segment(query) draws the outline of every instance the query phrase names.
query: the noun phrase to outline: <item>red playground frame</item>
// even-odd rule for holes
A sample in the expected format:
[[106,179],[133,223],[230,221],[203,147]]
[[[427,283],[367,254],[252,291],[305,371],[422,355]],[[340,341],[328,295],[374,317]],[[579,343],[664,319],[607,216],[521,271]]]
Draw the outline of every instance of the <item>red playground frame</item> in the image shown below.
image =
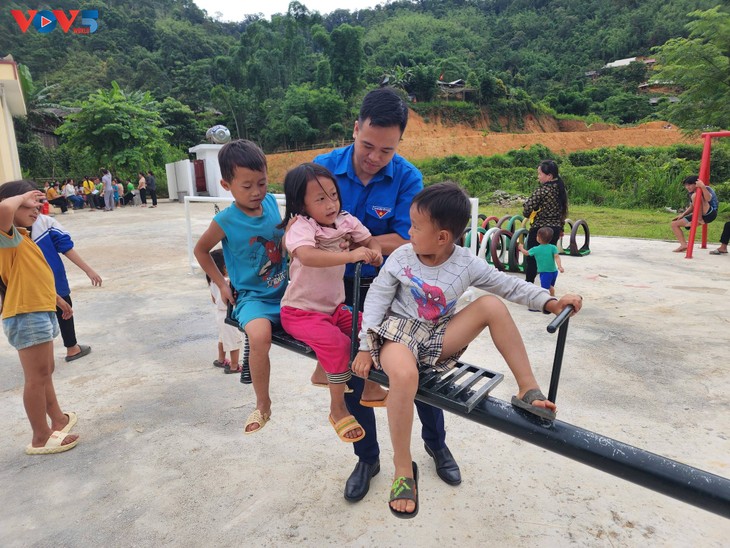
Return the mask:
[[[720,131],[718,132],[708,132],[701,135],[704,140],[704,144],[699,175],[699,179],[710,186],[710,162],[711,142],[712,138],[730,137],[730,131]],[[692,258],[696,232],[699,218],[699,214],[702,208],[701,197],[701,190],[698,188],[695,193],[695,198],[694,207],[690,229],[686,254],[685,258],[690,259]],[[707,224],[702,224],[702,249],[707,249]]]

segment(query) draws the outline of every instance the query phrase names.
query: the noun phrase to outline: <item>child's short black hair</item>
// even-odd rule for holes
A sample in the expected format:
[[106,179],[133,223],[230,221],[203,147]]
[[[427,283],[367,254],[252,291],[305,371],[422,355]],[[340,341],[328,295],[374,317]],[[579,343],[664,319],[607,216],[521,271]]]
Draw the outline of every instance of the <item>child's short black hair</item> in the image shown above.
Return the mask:
[[450,181],[438,183],[425,188],[414,197],[412,204],[420,212],[428,214],[435,225],[440,229],[449,231],[455,240],[461,237],[469,221],[471,214],[471,207],[468,195],[457,183]]
[[24,179],[22,180],[11,181],[0,185],[0,201],[15,196],[24,194],[32,190],[37,190],[38,187],[34,180]]
[[304,203],[308,181],[313,179],[318,181],[321,187],[320,178],[327,178],[333,180],[339,203],[341,208],[341,198],[339,186],[336,178],[327,168],[315,163],[303,163],[287,172],[284,180],[285,210],[282,222],[276,228],[285,228],[292,217],[304,213],[305,205]]
[[544,242],[549,243],[552,239],[554,232],[552,228],[545,226],[547,227],[541,227],[537,232],[537,237],[541,239]]
[[696,184],[699,179],[700,178],[696,175],[692,175],[685,178],[681,183],[685,186],[689,185]]
[[222,179],[230,183],[234,177],[236,167],[241,167],[260,172],[266,171],[267,167],[266,157],[260,147],[252,141],[241,139],[226,143],[218,153],[218,159],[220,167]]
[[[223,250],[220,247],[211,251],[210,252],[211,257],[221,273],[225,276],[227,275],[227,270],[224,258]],[[208,284],[212,283],[211,282],[211,278],[206,274],[206,279]]]
[[386,87],[376,89],[368,93],[363,100],[359,114],[358,121],[361,126],[368,118],[371,125],[381,127],[389,127],[398,126],[402,135],[406,127],[408,119],[408,110],[407,106],[401,97],[391,88]]

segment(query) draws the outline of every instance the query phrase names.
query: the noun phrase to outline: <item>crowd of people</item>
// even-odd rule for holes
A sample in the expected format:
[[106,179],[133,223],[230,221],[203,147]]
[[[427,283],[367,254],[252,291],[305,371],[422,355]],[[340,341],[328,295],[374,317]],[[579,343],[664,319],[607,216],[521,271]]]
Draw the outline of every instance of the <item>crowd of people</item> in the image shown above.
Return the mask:
[[70,209],[77,210],[82,209],[112,211],[117,207],[122,207],[130,205],[139,205],[143,207],[148,207],[147,200],[149,196],[152,203],[149,207],[157,207],[156,179],[152,171],[139,172],[136,186],[131,179],[122,180],[117,177],[112,176],[109,170],[102,168],[101,175],[92,177],[86,176],[80,181],[76,181],[72,178],[65,179],[61,182],[54,179],[44,183],[45,199],[52,205],[60,209],[63,215]]

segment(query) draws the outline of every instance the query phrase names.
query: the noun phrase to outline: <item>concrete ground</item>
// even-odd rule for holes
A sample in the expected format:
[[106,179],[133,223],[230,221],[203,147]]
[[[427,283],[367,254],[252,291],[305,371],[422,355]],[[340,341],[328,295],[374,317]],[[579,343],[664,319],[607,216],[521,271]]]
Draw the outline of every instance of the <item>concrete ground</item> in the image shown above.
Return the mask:
[[[328,392],[308,384],[313,362],[278,347],[271,350],[273,420],[257,435],[243,436],[243,420],[253,408],[253,389],[211,365],[216,356],[216,334],[209,295],[202,271],[191,272],[187,257],[183,205],[163,202],[157,209],[129,208],[109,213],[81,211],[58,218],[73,235],[78,252],[104,277],[103,287],[95,289],[78,269],[68,264],[79,341],[94,348],[89,357],[67,364],[57,338],[55,385],[62,407],[79,413],[80,446],[67,453],[39,458],[22,453],[31,433],[22,404],[23,378],[16,352],[1,338],[0,414],[4,441],[0,448],[0,546],[331,546],[484,546],[728,546],[730,520],[645,489],[453,415],[446,415],[447,441],[462,468],[463,484],[455,488],[440,482],[414,428],[413,456],[421,468],[419,516],[410,522],[391,517],[386,503],[393,464],[385,410],[377,410],[382,468],[365,500],[351,505],[341,496],[345,481],[356,462],[350,447],[338,441],[327,421]],[[730,477],[730,373],[728,369],[730,256],[712,256],[698,248],[692,261],[672,252],[675,243],[593,237],[588,257],[564,257],[565,272],[558,279],[558,292],[578,292],[585,297],[585,310],[571,321],[558,400],[562,420],[725,477]],[[538,378],[547,391],[555,337],[545,332],[547,317],[510,305],[525,339]],[[463,359],[507,373],[492,395],[508,401],[516,387],[485,333],[469,349]],[[212,204],[195,204],[192,231],[199,236],[212,216]]]

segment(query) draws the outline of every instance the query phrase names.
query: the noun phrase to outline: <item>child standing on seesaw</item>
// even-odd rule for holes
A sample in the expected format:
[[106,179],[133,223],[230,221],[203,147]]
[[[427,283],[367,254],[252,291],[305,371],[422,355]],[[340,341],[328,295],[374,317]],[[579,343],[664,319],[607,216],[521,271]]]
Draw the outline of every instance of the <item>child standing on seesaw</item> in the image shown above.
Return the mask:
[[[221,186],[233,195],[234,202],[216,215],[195,246],[194,253],[201,267],[217,286],[224,301],[234,306],[232,315],[248,338],[250,349],[249,364],[256,401],[256,408],[247,418],[244,428],[245,435],[259,432],[271,417],[271,401],[269,393],[270,365],[269,357],[272,335],[272,324],[279,323],[279,307],[286,285],[286,259],[282,252],[282,239],[284,231],[278,227],[281,219],[275,197],[267,192],[267,165],[264,153],[255,143],[247,140],[236,140],[223,145],[218,155],[222,177]],[[234,294],[224,276],[211,257],[210,252],[220,241]]]
[[[544,418],[554,419],[556,406],[541,393],[519,332],[506,306],[496,296],[543,311],[557,314],[570,304],[580,311],[582,298],[569,294],[558,300],[534,285],[499,271],[464,248],[454,245],[470,219],[470,204],[467,195],[455,183],[447,182],[428,187],[415,196],[410,209],[411,224],[410,243],[400,247],[391,255],[372,284],[365,301],[359,351],[351,367],[355,374],[366,378],[373,363],[388,375],[390,386],[387,401],[387,409],[391,438],[394,450],[395,478],[391,488],[389,508],[396,517],[409,518],[418,513],[417,466],[411,459],[410,444],[413,419],[413,401],[418,388],[419,369],[447,370],[454,367],[466,347],[487,326],[495,345],[514,375],[518,385],[518,394],[512,398],[512,405]],[[456,301],[471,285],[497,295],[482,296],[455,314]]]
[[548,289],[551,296],[555,296],[555,283],[559,272],[564,273],[557,246],[550,243],[553,236],[553,229],[549,227],[541,227],[537,233],[537,240],[540,245],[532,247],[528,251],[520,242],[518,250],[526,256],[535,257],[542,289]]
[[[0,296],[2,300],[2,317],[3,329],[11,345],[17,349],[24,374],[23,402],[33,433],[32,441],[25,450],[28,455],[43,455],[67,451],[78,445],[78,435],[68,433],[78,420],[75,412],[64,413],[59,406],[52,379],[54,369],[53,340],[60,332],[56,316],[56,306],[60,307],[67,319],[73,313],[69,304],[56,295],[54,276],[40,249],[31,239],[25,227],[31,227],[38,216],[44,195],[32,182],[23,180],[6,183],[0,186]],[[50,428],[47,417],[51,420]]]
[[[239,362],[240,349],[243,341],[241,332],[233,326],[225,323],[228,304],[222,297],[217,286],[206,273],[206,279],[210,289],[212,300],[216,307],[215,312],[216,325],[218,329],[218,359],[213,362],[214,366],[223,368],[225,374],[241,373]],[[210,254],[215,264],[228,283],[228,274],[222,249],[214,249]],[[225,358],[228,352],[229,358]]]
[[[291,256],[290,281],[281,303],[281,323],[287,332],[313,349],[327,376],[331,399],[329,421],[343,442],[357,442],[366,435],[358,421],[347,411],[344,398],[347,381],[352,377],[349,367],[352,323],[352,310],[344,304],[345,296],[343,277],[346,264],[361,261],[379,267],[383,260],[380,246],[367,229],[357,218],[342,211],[338,185],[335,178],[326,168],[314,163],[305,163],[289,171],[285,178],[286,213],[280,227],[285,227],[294,218],[286,233],[285,244]],[[376,383],[366,380],[362,401],[370,402],[371,406],[383,406],[387,393]],[[352,250],[342,249],[341,244],[347,237],[359,246]]]

